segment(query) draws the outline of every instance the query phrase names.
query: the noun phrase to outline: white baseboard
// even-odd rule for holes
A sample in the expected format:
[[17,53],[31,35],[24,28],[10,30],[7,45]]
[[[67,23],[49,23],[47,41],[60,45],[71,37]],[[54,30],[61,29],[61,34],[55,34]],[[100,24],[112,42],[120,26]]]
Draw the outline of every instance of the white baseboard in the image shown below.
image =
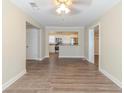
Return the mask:
[[45,57],[41,58],[36,59],[39,61],[43,61],[41,60],[45,59]]
[[89,59],[86,57],[84,57],[84,60],[88,61],[88,62],[94,64],[94,62],[89,61]]
[[[82,56],[59,56],[59,58],[85,58]],[[45,56],[44,58],[49,58],[49,56]]]
[[44,56],[42,59],[42,60],[46,58],[49,58],[49,56]]
[[2,91],[9,87],[11,85],[17,80],[23,76],[25,73],[26,75],[26,70],[24,70],[17,75],[11,79],[7,82],[2,85]]
[[41,58],[29,58],[25,60],[31,60],[42,61],[45,57]]
[[99,71],[109,78],[111,80],[118,86],[121,88],[122,88],[122,83],[117,79],[109,73],[106,71],[100,68],[99,67]]
[[83,56],[59,56],[59,58],[83,58]]
[[49,58],[49,56],[45,56],[44,58]]
[[27,58],[29,59],[25,59],[28,60],[40,60],[42,58]]
[[89,61],[87,57],[83,57],[85,61],[86,60]]

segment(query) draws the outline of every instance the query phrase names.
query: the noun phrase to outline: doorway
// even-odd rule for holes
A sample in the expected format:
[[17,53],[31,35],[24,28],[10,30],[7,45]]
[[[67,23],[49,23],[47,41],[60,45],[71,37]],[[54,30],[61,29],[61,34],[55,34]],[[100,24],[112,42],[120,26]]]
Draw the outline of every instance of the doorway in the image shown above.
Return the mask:
[[[48,37],[49,43],[48,41],[49,47],[49,56],[54,55],[52,54],[56,55],[57,53],[58,57],[62,57],[69,56],[72,54],[73,56],[74,52],[72,51],[76,50],[74,49],[76,45],[76,49],[78,47],[78,32],[74,31],[76,32],[72,31],[73,32],[69,31],[51,31],[48,33]],[[75,55],[77,52],[78,51],[75,51]]]
[[98,68],[99,66],[99,26],[96,26],[94,29],[94,63]]
[[98,68],[99,66],[99,44],[100,46],[99,41],[99,25],[96,25],[92,27],[89,29],[89,62],[90,62],[97,66]]
[[39,56],[39,50],[38,52],[39,48],[39,41],[40,35],[39,37],[40,33],[39,28],[36,27],[31,24],[26,22],[26,60],[38,60]]

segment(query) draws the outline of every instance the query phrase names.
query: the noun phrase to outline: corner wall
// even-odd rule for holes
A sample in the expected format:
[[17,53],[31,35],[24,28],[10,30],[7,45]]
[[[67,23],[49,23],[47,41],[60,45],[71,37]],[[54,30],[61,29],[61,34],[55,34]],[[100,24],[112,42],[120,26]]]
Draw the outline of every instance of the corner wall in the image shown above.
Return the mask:
[[8,0],[3,0],[3,34],[2,32],[3,38],[2,36],[3,41],[2,45],[3,49],[2,54],[3,55],[2,58],[2,76],[3,80],[2,81],[3,86],[3,90],[13,83],[16,80],[24,74],[26,73],[26,21],[27,21],[32,24],[36,26],[37,27],[41,28],[40,24],[35,21],[30,17],[25,14],[18,8]]
[[[102,18],[89,26],[87,26],[85,33],[86,35],[85,40],[88,42],[88,29],[92,26],[98,23],[100,24],[100,71],[103,73],[119,86],[121,87],[122,77],[122,5],[121,5],[122,3],[121,2],[119,3],[109,10],[106,14],[101,17]],[[88,44],[89,43],[85,43],[85,47],[86,51],[85,50],[85,55],[88,59],[88,47],[87,49]]]

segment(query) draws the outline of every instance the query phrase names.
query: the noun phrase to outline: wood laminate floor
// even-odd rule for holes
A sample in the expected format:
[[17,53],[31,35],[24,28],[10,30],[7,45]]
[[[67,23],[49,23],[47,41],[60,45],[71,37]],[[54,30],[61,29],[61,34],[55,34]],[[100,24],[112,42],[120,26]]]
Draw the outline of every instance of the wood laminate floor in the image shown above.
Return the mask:
[[94,55],[94,59],[95,57],[94,61],[96,66],[99,67],[99,55]]
[[110,80],[98,71],[96,66],[85,61],[82,61],[82,59],[74,59],[70,58],[62,59],[58,59],[57,56],[51,56],[50,59],[45,59],[42,61],[27,61],[27,74],[26,74],[3,92],[4,93],[121,93],[121,89],[117,86]]

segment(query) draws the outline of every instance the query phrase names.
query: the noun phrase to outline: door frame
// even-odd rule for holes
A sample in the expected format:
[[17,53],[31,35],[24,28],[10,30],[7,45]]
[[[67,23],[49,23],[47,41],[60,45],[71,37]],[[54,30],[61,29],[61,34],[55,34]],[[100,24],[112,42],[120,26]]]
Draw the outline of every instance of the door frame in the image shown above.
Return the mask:
[[[27,22],[26,21],[26,25],[27,23],[33,26],[31,28],[27,28],[27,24],[26,27],[26,60],[41,60],[41,55],[42,57],[41,52],[41,29]],[[28,58],[27,55],[27,29],[35,29],[35,30],[37,33],[37,57],[33,58]]]
[[[101,67],[101,25],[99,21],[97,24],[96,22],[96,24],[91,26],[88,30],[90,33],[90,30],[96,27],[97,26],[99,26],[99,64],[98,69],[102,68]],[[88,49],[88,58],[89,58],[90,54],[89,56],[89,47]],[[92,62],[89,61],[89,62],[94,64],[94,61]],[[90,37],[89,36],[89,38],[90,38]],[[88,60],[89,60],[89,59],[88,59]]]
[[88,33],[89,37],[89,43],[88,46],[89,44],[88,49],[88,56],[89,62],[94,64],[94,29],[92,28],[89,29],[89,35]]

